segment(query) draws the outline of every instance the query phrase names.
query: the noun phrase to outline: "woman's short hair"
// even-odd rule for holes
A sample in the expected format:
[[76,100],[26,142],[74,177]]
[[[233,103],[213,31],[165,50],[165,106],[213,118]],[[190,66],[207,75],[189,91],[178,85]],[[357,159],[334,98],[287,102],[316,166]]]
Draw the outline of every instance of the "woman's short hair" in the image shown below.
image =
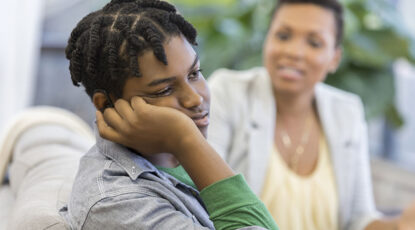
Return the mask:
[[343,29],[344,25],[343,12],[343,8],[341,4],[336,0],[278,0],[278,2],[272,12],[272,18],[275,18],[274,17],[278,11],[283,5],[290,4],[314,4],[329,10],[333,13],[335,19],[336,27],[336,46],[340,45],[343,39]]

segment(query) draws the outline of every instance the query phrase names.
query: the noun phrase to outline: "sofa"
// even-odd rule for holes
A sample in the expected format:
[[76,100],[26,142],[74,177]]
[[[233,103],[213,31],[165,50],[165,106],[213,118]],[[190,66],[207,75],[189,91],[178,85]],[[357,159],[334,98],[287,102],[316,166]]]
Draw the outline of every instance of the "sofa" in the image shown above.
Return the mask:
[[37,107],[28,109],[17,115],[12,121],[8,122],[7,128],[2,131],[0,137],[0,178],[4,178],[0,188],[0,230],[11,229],[29,230],[34,229],[70,229],[59,214],[59,209],[68,201],[73,181],[77,171],[79,159],[94,143],[94,136],[90,127],[78,117],[72,113],[62,109],[50,107]]

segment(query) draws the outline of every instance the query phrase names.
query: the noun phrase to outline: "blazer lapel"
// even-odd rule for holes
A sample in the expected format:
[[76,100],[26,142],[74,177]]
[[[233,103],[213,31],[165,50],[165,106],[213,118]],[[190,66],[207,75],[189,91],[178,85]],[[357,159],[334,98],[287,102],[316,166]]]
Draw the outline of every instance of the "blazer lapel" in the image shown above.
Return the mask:
[[259,195],[262,189],[263,184],[268,165],[267,164],[273,143],[274,130],[275,124],[275,102],[272,90],[272,85],[267,73],[264,69],[262,72],[258,72],[259,76],[254,78],[252,84],[248,84],[252,87],[248,90],[248,97],[250,106],[249,111],[250,123],[248,128],[249,130],[249,157],[250,165],[248,174],[251,187],[256,194]]
[[[350,193],[351,195],[352,183],[349,170],[353,167],[350,166],[350,156],[349,155],[350,151],[347,151],[352,144],[351,141],[351,133],[348,133],[349,128],[345,129],[348,126],[353,124],[347,124],[350,120],[347,118],[347,114],[343,114],[341,105],[339,106],[333,99],[328,91],[324,87],[324,85],[320,84],[316,86],[315,93],[318,113],[329,149],[332,162],[332,166],[336,181],[339,205],[339,210],[346,210],[344,208],[350,206],[346,203],[350,202],[349,196]],[[342,221],[346,218],[343,216],[347,213],[340,213],[340,226],[343,226]]]

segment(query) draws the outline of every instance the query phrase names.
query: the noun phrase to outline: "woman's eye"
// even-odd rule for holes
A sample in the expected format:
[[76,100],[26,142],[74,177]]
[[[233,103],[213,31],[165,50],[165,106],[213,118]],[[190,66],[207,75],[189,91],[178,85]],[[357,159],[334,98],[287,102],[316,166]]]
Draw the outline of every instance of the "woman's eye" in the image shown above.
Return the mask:
[[319,41],[316,39],[309,39],[308,42],[310,46],[314,48],[319,48],[323,46],[321,45],[323,45],[321,41]]
[[190,74],[188,78],[191,80],[198,80],[200,77],[200,75],[202,71],[202,69],[197,69],[199,70],[194,71]]
[[288,40],[289,38],[290,40],[291,35],[289,33],[285,32],[277,32],[276,36],[279,40],[284,41]]

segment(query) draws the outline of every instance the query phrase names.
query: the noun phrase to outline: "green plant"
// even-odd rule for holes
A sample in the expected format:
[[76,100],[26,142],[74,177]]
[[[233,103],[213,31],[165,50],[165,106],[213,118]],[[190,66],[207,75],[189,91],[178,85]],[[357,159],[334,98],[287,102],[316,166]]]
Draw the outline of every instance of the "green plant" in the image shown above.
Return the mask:
[[[395,60],[402,57],[415,62],[414,53],[415,55],[414,43],[404,28],[400,16],[392,2],[387,0],[342,0],[345,7],[345,17],[346,25],[343,45],[344,53],[342,62],[338,71],[327,78],[326,82],[339,88],[358,94],[364,102],[368,119],[380,116],[385,116],[389,122],[399,128],[404,122],[396,108],[394,100],[395,94],[392,65]],[[190,21],[195,25],[199,33],[199,48],[202,65],[205,71],[205,75],[209,76],[214,70],[223,67],[235,69],[245,69],[262,64],[262,45],[269,23],[271,11],[276,1],[272,0],[171,0],[186,17]]]
[[379,116],[385,116],[388,121],[395,127],[399,127],[403,125],[403,120],[396,108],[395,103],[395,88],[393,70],[393,62],[399,58],[405,58],[414,63],[414,42],[406,31],[401,18],[392,1],[384,0],[343,0],[346,9],[345,16],[346,25],[345,34],[345,39],[343,43],[344,54],[342,63],[338,71],[327,79],[327,83],[357,94],[361,97],[365,105],[366,113],[368,119]]

